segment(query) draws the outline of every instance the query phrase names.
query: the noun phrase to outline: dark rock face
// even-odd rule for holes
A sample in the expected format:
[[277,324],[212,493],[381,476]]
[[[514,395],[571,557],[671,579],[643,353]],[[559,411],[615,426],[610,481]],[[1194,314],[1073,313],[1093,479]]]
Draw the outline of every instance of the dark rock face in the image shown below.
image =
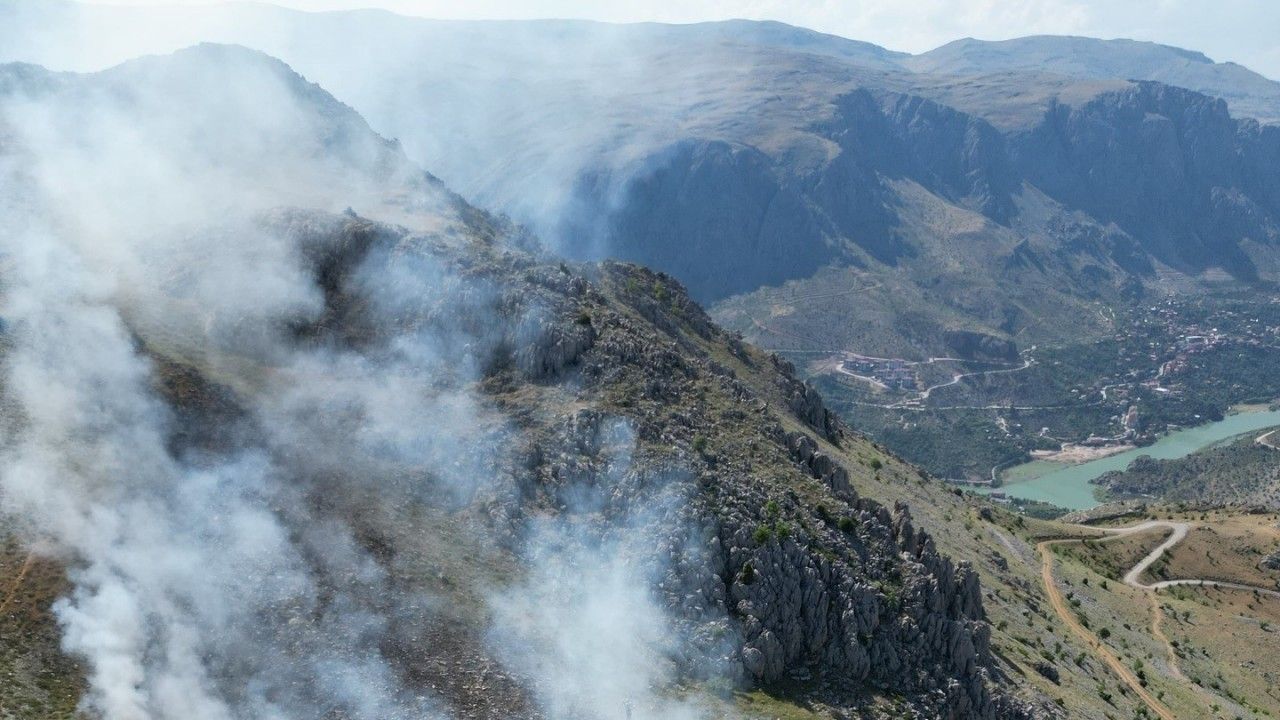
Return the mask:
[[[1088,227],[1049,227],[1065,256],[1094,256],[1136,277],[1149,276],[1154,259],[1193,274],[1215,265],[1246,281],[1259,277],[1244,245],[1275,246],[1280,240],[1280,129],[1230,117],[1225,101],[1152,82],[1140,82],[1075,106],[1052,102],[1039,123],[1027,129],[1001,131],[983,119],[916,95],[859,89],[836,99],[833,117],[806,130],[837,148],[831,159],[814,167],[798,167],[745,144],[689,138],[646,158],[640,166],[617,176],[590,175],[579,188],[579,216],[599,220],[576,228],[572,251],[587,258],[610,254],[665,270],[687,284],[696,298],[707,301],[809,275],[825,263],[862,262],[866,256],[891,266],[920,251],[901,231],[899,182],[913,182],[944,201],[978,212],[998,225],[1012,226],[1020,214],[1014,199],[1030,186],[1069,209],[1085,212],[1099,223]],[[1044,271],[1044,261],[1022,247],[1006,261],[1007,272]],[[1124,278],[1084,276],[1072,279],[1084,291],[1103,282],[1123,283]],[[1119,232],[1096,237],[1081,237],[1111,223]]]
[[[1003,136],[986,121],[924,98],[906,94],[858,90],[838,100],[835,118],[817,128],[820,133],[838,143],[843,152],[832,164],[839,168],[843,162],[855,163],[863,168],[863,172],[889,178],[911,179],[943,198],[978,211],[999,223],[1006,223],[1013,213],[1012,195],[1017,189],[1017,180],[1010,167]],[[827,211],[838,211],[835,206],[825,205]]]
[[837,416],[825,407],[822,397],[812,385],[797,379],[795,368],[792,364],[776,355],[771,355],[771,361],[775,369],[779,372],[777,382],[787,399],[788,405],[795,414],[806,423],[820,432],[822,437],[837,443],[842,431],[842,426]]
[[893,512],[862,499],[849,505],[854,529],[847,533],[830,528],[820,528],[824,540],[855,548],[873,562],[887,563],[897,553],[904,564],[888,577],[869,578],[844,562],[814,555],[809,546],[814,539],[800,536],[762,543],[752,539],[749,526],[727,527],[721,531],[721,544],[728,549],[728,567],[754,568],[750,582],[740,570],[730,588],[733,615],[741,619],[744,640],[742,658],[748,675],[763,683],[782,679],[789,668],[811,667],[826,677],[851,686],[869,684],[913,694],[936,690],[942,677],[971,678],[953,687],[943,682],[948,700],[936,709],[945,717],[999,717],[1000,704],[985,687],[982,678],[991,662],[976,573],[967,565],[956,567],[937,553],[928,535],[915,529],[905,506]]
[[[652,591],[681,631],[672,660],[690,677],[724,676],[746,685],[770,685],[802,674],[817,679],[830,703],[852,705],[868,689],[902,695],[930,718],[1024,718],[1025,710],[998,691],[977,572],[940,555],[928,533],[916,528],[905,504],[891,510],[857,495],[836,453],[854,438],[786,361],[749,349],[716,327],[671,278],[632,266],[609,263],[586,272],[483,243],[455,249],[357,219],[322,222],[289,219],[289,227],[354,263],[399,263],[421,254],[457,273],[456,295],[484,297],[475,314],[491,320],[484,328],[468,323],[468,310],[440,317],[429,303],[403,309],[406,327],[443,323],[493,349],[482,383],[494,404],[516,425],[504,453],[474,461],[492,479],[458,511],[478,517],[498,543],[514,550],[532,518],[558,517],[581,526],[590,538],[614,538],[624,527],[644,538],[643,566],[652,568]],[[321,275],[331,278],[331,317],[350,318],[362,302],[341,262],[334,260]],[[722,348],[752,372],[750,379],[711,358],[706,345]],[[496,659],[452,636],[458,656],[489,664]],[[497,668],[508,695],[519,695],[520,674]],[[495,707],[480,698],[461,698],[490,717]],[[329,341],[351,343],[360,336],[325,335]],[[393,558],[400,540],[380,539]],[[397,330],[372,326],[373,336]],[[783,430],[787,418],[803,430]],[[594,499],[579,510],[584,494]]]
[[1034,669],[1043,676],[1056,684],[1060,681],[1060,674],[1056,667],[1047,662],[1041,661],[1034,664]]
[[1216,262],[1243,278],[1251,279],[1256,271],[1240,247],[1242,240],[1274,245],[1280,237],[1280,198],[1274,162],[1280,149],[1280,129],[1232,119],[1224,102],[1185,90],[1146,81],[1121,92],[1107,93],[1077,109],[1059,105],[1050,109],[1041,125],[1014,142],[1015,163],[1030,182],[1071,208],[1081,209],[1105,222],[1114,222],[1139,241],[1148,253],[1176,267],[1194,271]]
[[686,140],[652,156],[625,176],[587,175],[579,185],[579,214],[569,222],[570,252],[582,257],[616,256],[669,272],[687,285],[697,300],[708,301],[810,275],[824,264],[850,258],[843,244],[848,241],[879,261],[891,264],[912,249],[895,239],[896,200],[886,181],[910,179],[947,199],[980,212],[1003,224],[1011,218],[1017,179],[1009,165],[1004,138],[987,122],[916,96],[860,90],[838,99],[835,117],[812,130],[839,147],[836,157],[816,170],[800,174],[753,147],[716,140]]
[[[797,186],[780,176],[774,163],[759,150],[725,142],[683,141],[646,160],[621,190],[625,198],[615,206],[614,180],[606,175],[585,177],[580,183],[580,202],[586,221],[571,217],[565,234],[569,239],[571,254],[584,258],[616,257],[670,272],[695,291],[694,296],[700,300],[713,299],[809,275],[838,255],[834,248],[823,242],[795,242],[796,237],[819,238],[823,229]],[[604,228],[596,225],[595,219],[603,217]]]
[[1260,567],[1267,570],[1280,570],[1280,550],[1276,551],[1259,562]]

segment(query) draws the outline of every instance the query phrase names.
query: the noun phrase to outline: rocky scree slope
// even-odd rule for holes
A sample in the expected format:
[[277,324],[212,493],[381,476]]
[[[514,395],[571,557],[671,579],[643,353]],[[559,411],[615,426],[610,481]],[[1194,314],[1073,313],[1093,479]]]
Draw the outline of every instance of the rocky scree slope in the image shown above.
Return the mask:
[[[525,241],[514,228],[472,210],[446,233],[422,234],[356,217],[304,211],[274,211],[259,218],[264,230],[294,239],[325,301],[322,315],[287,329],[298,348],[329,348],[376,359],[400,338],[445,333],[483,368],[475,380],[437,376],[433,392],[461,381],[474,386],[483,400],[474,443],[463,443],[456,462],[481,481],[459,493],[446,469],[416,467],[385,458],[350,458],[342,471],[323,448],[304,445],[268,448],[290,471],[316,517],[345,524],[391,579],[391,592],[449,600],[390,618],[378,643],[389,664],[413,687],[432,687],[455,712],[475,717],[541,716],[544,688],[491,642],[494,610],[486,605],[489,588],[517,583],[536,565],[524,542],[533,527],[551,518],[602,542],[632,531],[644,538],[652,593],[678,629],[668,660],[682,677],[771,686],[803,676],[823,703],[855,711],[879,695],[899,696],[930,718],[1017,717],[1025,712],[998,687],[977,573],[944,557],[902,504],[891,510],[854,492],[849,473],[826,449],[871,447],[842,427],[788,364],[745,345],[718,329],[670,277],[622,264],[573,267],[517,249]],[[133,329],[153,365],[156,389],[173,410],[172,451],[180,456],[209,458],[236,450],[243,438],[262,436],[262,382],[277,370],[235,360],[235,346],[193,355],[187,342],[140,324]],[[423,266],[439,268],[447,281],[400,306],[392,321],[376,312],[363,277],[395,278]],[[350,592],[341,576],[324,579]]]
[[[977,573],[942,556],[927,532],[916,528],[905,504],[891,509],[857,496],[846,469],[822,449],[831,444],[865,444],[841,425],[790,366],[721,332],[671,278],[626,264],[572,267],[513,249],[498,237],[508,231],[480,217],[472,237],[455,246],[360,219],[292,214],[280,222],[306,246],[326,248],[317,269],[331,313],[319,327],[306,329],[307,342],[377,344],[438,320],[427,306],[406,311],[395,328],[364,325],[359,293],[343,284],[349,268],[384,257],[397,264],[425,254],[446,267],[464,296],[483,286],[492,293],[482,306],[463,312],[500,321],[475,340],[490,348],[479,385],[494,414],[515,426],[509,453],[475,470],[495,480],[451,512],[498,538],[496,553],[519,555],[520,528],[540,516],[581,513],[573,499],[587,485],[602,495],[584,519],[588,533],[604,537],[639,516],[661,572],[654,591],[690,641],[681,651],[689,673],[725,672],[739,683],[771,685],[803,675],[814,677],[827,703],[857,707],[864,695],[901,694],[927,715],[952,718],[1015,717],[1024,712],[996,686]],[[402,552],[395,537],[371,528],[391,558]],[[487,717],[501,715],[501,705],[474,698]],[[172,398],[180,410],[194,406],[190,399]],[[744,378],[725,362],[749,369]],[[720,651],[720,664],[707,664]]]

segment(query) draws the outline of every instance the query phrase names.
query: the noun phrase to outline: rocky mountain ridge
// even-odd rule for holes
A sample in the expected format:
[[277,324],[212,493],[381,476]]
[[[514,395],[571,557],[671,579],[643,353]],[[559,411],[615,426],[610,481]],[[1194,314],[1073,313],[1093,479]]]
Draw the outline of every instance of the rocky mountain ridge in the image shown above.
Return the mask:
[[[1112,331],[1094,305],[1169,291],[1154,273],[1169,272],[1180,292],[1198,292],[1200,278],[1224,272],[1244,283],[1277,281],[1274,127],[1243,118],[1274,105],[1278,84],[1187,51],[1144,43],[1041,37],[998,43],[962,41],[916,57],[776,23],[729,22],[679,26],[563,22],[497,23],[436,22],[378,13],[297,14],[271,7],[166,11],[188,19],[184,30],[136,38],[134,11],[68,5],[48,15],[9,7],[13,28],[39,27],[51,38],[37,49],[14,37],[15,56],[60,58],[55,28],[91,21],[140,47],[164,50],[202,40],[244,43],[282,57],[364,114],[383,135],[400,138],[408,154],[475,203],[510,214],[554,247],[578,259],[626,258],[672,273],[723,323],[766,347],[810,352],[840,347],[912,357],[945,350],[945,333],[962,330],[1030,344],[1098,337]],[[827,296],[836,277],[841,288],[829,303],[781,303],[778,296]],[[79,48],[76,58],[118,56],[120,47]]]
[[[845,712],[879,714],[877,699],[890,697],[928,718],[1018,718],[1031,712],[1002,687],[976,569],[945,557],[903,504],[891,509],[859,495],[854,486],[894,460],[843,426],[790,365],[719,329],[671,277],[622,263],[572,266],[540,252],[520,228],[467,205],[426,175],[383,171],[408,166],[340,106],[269,58],[238,49],[206,47],[100,75],[29,84],[5,97],[6,156],[25,191],[5,212],[30,234],[2,238],[83,253],[99,247],[77,222],[76,186],[47,185],[44,150],[26,119],[73,107],[116,128],[132,116],[153,166],[175,157],[194,178],[205,178],[203,160],[232,171],[274,145],[283,165],[337,178],[388,202],[362,204],[414,228],[323,209],[341,200],[344,185],[315,196],[322,209],[258,208],[310,187],[236,184],[253,202],[220,205],[216,222],[202,215],[123,238],[147,251],[134,267],[129,243],[102,257],[95,271],[104,280],[134,272],[145,282],[91,300],[119,323],[119,344],[77,324],[82,292],[71,273],[59,298],[24,306],[23,261],[8,269],[4,399],[7,451],[29,459],[49,419],[15,370],[49,338],[26,313],[58,311],[68,337],[83,332],[123,354],[92,369],[124,366],[128,377],[90,381],[105,392],[92,424],[63,441],[69,453],[78,437],[130,437],[129,473],[103,463],[84,478],[69,470],[68,493],[92,518],[126,511],[137,528],[196,526],[197,535],[134,547],[126,536],[86,545],[54,524],[56,501],[35,502],[8,474],[2,488],[8,525],[64,567],[74,589],[51,610],[65,629],[94,614],[102,575],[118,579],[152,627],[184,634],[179,647],[160,634],[146,639],[130,689],[113,686],[115,658],[78,635],[63,646],[75,661],[52,666],[48,647],[5,647],[15,678],[0,702],[57,707],[49,692],[88,683],[84,701],[108,717],[122,716],[122,696],[161,717],[175,712],[165,688],[195,672],[206,678],[198,702],[234,713],[320,709],[350,717],[405,717],[421,712],[473,717],[559,717],[634,701],[647,713],[690,712],[666,690],[688,682],[774,688],[806,677],[796,694]],[[628,652],[574,665],[588,636],[561,635],[580,602],[631,609],[589,633],[612,632]],[[220,136],[173,125],[206,103],[219,104],[237,139],[222,164]],[[170,93],[174,86],[233,88],[264,76],[271,101],[237,105],[205,92]],[[191,608],[175,617],[149,590],[219,596],[234,577],[235,603],[181,602]],[[85,136],[88,159],[113,151],[91,122],[37,137],[52,141]],[[148,548],[202,561],[199,581],[169,563],[130,563]],[[224,267],[252,269],[260,282],[229,292],[204,277]],[[170,218],[171,206],[152,203],[149,215],[101,215],[99,230]],[[41,360],[56,387],[86,372],[55,353]],[[351,663],[354,696],[319,681],[334,663]],[[300,284],[305,301],[256,296],[267,282]],[[121,179],[119,194],[158,189],[145,174]],[[209,613],[236,621],[216,633],[203,624]],[[189,514],[186,502],[207,487],[215,494]],[[271,123],[280,107],[311,121]],[[272,558],[296,543],[298,557],[276,567]],[[180,660],[184,646],[199,648],[194,667]],[[48,232],[41,225],[53,209],[63,213]],[[282,541],[256,528],[279,523]],[[268,698],[237,688],[269,687]],[[254,584],[258,566],[274,570]]]
[[1280,117],[1280,84],[1236,63],[1216,63],[1200,52],[1157,43],[1120,39],[1108,40],[1068,36],[1032,36],[1002,41],[984,41],[968,38],[954,41],[931,51],[905,59],[904,64],[918,71],[963,75],[975,75],[1020,71],[1044,72],[1080,78],[1117,78],[1151,81],[1184,88],[1226,100],[1234,116],[1257,119],[1265,123],[1275,123]]

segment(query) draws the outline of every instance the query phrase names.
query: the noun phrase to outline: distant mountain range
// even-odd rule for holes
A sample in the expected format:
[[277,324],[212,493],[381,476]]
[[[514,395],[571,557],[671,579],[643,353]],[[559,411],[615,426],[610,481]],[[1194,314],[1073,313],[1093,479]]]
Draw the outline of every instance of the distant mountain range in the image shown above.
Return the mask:
[[128,47],[167,50],[201,40],[242,43],[280,57],[362,113],[379,133],[400,139],[408,155],[480,205],[508,212],[569,257],[631,259],[674,274],[723,322],[770,347],[808,349],[849,348],[906,355],[944,348],[947,332],[964,331],[1029,342],[1106,334],[1111,328],[1096,306],[1168,289],[1156,278],[1172,276],[1189,292],[1206,273],[1252,283],[1280,280],[1280,125],[1280,83],[1182,49],[1131,41],[1037,36],[999,43],[964,39],[916,56],[776,23],[737,21],[691,25],[610,25],[578,21],[450,22],[406,18],[382,12],[300,13],[255,4],[142,13],[137,9],[4,4],[3,53],[52,65],[105,62]]
[[1216,63],[1200,52],[1155,43],[1121,39],[1105,40],[1083,37],[1034,36],[1002,41],[958,40],[929,52],[899,60],[901,65],[917,72],[957,75],[981,75],[1003,72],[1050,73],[1077,78],[1149,80],[1186,88],[1226,100],[1232,116],[1257,119],[1269,123],[1280,121],[1280,84],[1236,63]]

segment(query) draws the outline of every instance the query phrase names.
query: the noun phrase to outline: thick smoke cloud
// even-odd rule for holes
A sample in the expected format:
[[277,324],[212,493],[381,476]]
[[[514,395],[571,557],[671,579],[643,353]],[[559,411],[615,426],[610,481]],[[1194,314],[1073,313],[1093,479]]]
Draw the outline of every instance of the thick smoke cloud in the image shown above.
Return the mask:
[[[139,341],[194,358],[240,353],[238,364],[284,359],[286,377],[304,369],[270,345],[271,329],[321,311],[320,294],[285,239],[226,220],[299,195],[331,156],[374,161],[353,143],[333,152],[298,144],[317,133],[277,68],[240,55],[185,55],[176,69],[151,63],[77,87],[62,87],[63,79],[42,77],[3,107],[11,170],[6,177],[5,285],[7,438],[0,480],[5,510],[66,557],[76,590],[56,606],[67,650],[87,658],[91,692],[85,704],[107,718],[318,717],[337,709],[356,717],[424,717],[428,708],[403,690],[376,645],[386,621],[376,603],[384,574],[338,520],[315,513],[271,442],[249,444],[201,458],[177,456],[169,446],[175,418],[153,389],[157,369],[138,350]],[[241,81],[228,91],[211,86],[208,65],[248,60],[227,72]],[[227,228],[209,235],[199,231],[217,219]],[[189,98],[167,93],[180,80]],[[330,200],[318,193],[310,198],[326,207]],[[363,426],[378,433],[386,423]]]
[[[490,640],[515,668],[531,679],[542,706],[555,718],[595,717],[621,720],[627,717],[690,720],[704,716],[706,711],[671,694],[683,670],[676,662],[686,650],[686,639],[675,628],[664,598],[678,589],[667,574],[675,557],[698,557],[707,545],[669,533],[688,524],[669,522],[687,506],[686,485],[662,474],[652,477],[632,466],[633,433],[624,422],[605,422],[594,441],[600,445],[602,465],[587,473],[584,481],[570,484],[559,496],[565,511],[554,517],[537,517],[527,526],[522,558],[530,570],[522,582],[496,595]],[[714,664],[715,648],[698,659],[693,672],[714,674],[724,669]]]
[[[275,208],[297,206],[341,213],[348,205],[442,238],[460,226],[452,199],[371,132],[354,113],[272,60],[237,48],[206,47],[85,77],[52,75],[36,68],[0,67],[0,250],[3,254],[3,442],[0,446],[0,509],[33,546],[63,557],[75,589],[55,606],[67,651],[85,658],[90,687],[84,708],[108,720],[343,717],[377,719],[448,717],[448,704],[405,676],[405,661],[387,650],[403,627],[431,614],[442,600],[422,583],[399,578],[366,535],[386,518],[457,510],[504,481],[492,471],[516,430],[473,389],[506,325],[538,327],[536,306],[514,319],[497,315],[499,288],[459,277],[427,254],[409,252],[373,223]],[[663,569],[636,523],[601,524],[600,488],[623,475],[590,476],[564,516],[544,515],[516,534],[523,569],[513,586],[492,588],[490,650],[526,682],[546,718],[619,717],[630,701],[646,716],[689,717],[694,712],[662,694],[681,642],[652,585]],[[174,366],[197,368],[209,397],[227,397],[234,410],[210,411],[219,432],[192,440],[183,408],[169,405],[160,387],[186,381]],[[361,296],[360,314],[335,317],[325,273],[349,262],[342,290]],[[623,433],[613,444],[621,455],[632,440]]]
[[[637,174],[653,171],[647,164],[680,138],[722,135],[726,127],[742,122],[731,111],[752,95],[762,106],[787,88],[768,87],[770,55],[731,50],[741,40],[729,26],[694,26],[650,34],[645,26],[616,26],[588,23],[475,24],[407,18],[379,12],[302,13],[264,5],[149,8],[127,8],[57,4],[40,7],[0,4],[0,58],[40,62],[62,70],[96,70],[145,53],[166,53],[200,42],[237,43],[278,57],[361,112],[379,133],[400,140],[407,154],[475,204],[505,213],[534,229],[548,246],[578,258],[615,256],[604,229]],[[766,28],[757,43],[788,42],[784,32],[773,39]],[[764,137],[761,148],[778,140]]]

